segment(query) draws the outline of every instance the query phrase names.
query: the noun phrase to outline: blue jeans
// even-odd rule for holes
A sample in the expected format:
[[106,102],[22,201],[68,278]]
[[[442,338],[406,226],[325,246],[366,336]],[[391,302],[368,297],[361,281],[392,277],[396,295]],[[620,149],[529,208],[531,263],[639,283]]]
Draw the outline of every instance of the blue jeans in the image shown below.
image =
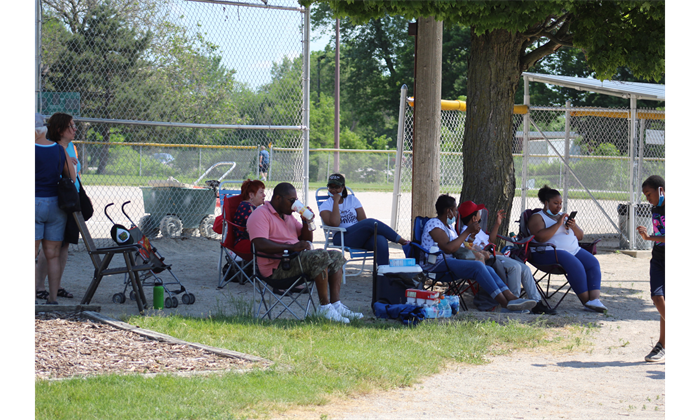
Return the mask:
[[[592,290],[600,290],[601,284],[601,272],[599,262],[593,255],[584,249],[581,249],[574,255],[568,252],[560,250],[556,252],[559,263],[566,271],[568,280],[573,290],[577,295]],[[534,262],[538,264],[556,264],[555,253],[552,249],[542,253],[533,251],[530,258]]]
[[509,289],[502,280],[491,267],[487,266],[481,262],[473,260],[463,260],[449,257],[447,260],[447,265],[443,259],[430,271],[437,273],[444,273],[449,271],[455,274],[455,278],[465,278],[475,280],[479,285],[490,297],[494,298],[499,294]]
[[[389,265],[389,259],[388,240],[395,242],[399,239],[399,235],[387,225],[382,222],[375,219],[365,219],[346,228],[344,243],[347,247],[365,249],[370,251],[374,251],[374,223],[377,222],[377,265]],[[340,232],[337,232],[333,239],[333,243],[336,245],[341,245]]]

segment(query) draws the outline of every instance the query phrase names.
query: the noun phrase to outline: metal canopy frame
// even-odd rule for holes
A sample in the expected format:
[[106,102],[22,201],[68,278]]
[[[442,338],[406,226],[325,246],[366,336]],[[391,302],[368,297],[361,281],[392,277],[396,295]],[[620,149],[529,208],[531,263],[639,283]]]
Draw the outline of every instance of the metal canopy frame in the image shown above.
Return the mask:
[[[641,151],[637,151],[636,143],[637,135],[637,100],[648,100],[665,101],[665,85],[644,83],[615,81],[532,73],[523,72],[524,86],[524,104],[527,108],[527,112],[524,116],[523,139],[523,152],[521,206],[522,211],[526,208],[527,190],[527,168],[529,153],[530,124],[535,124],[531,121],[530,107],[529,82],[539,82],[585,91],[630,99],[629,119],[630,121],[629,140],[630,173],[629,196],[630,207],[627,213],[629,218],[627,235],[619,229],[610,216],[604,212],[609,221],[625,240],[629,240],[630,249],[636,249],[634,230],[636,214],[639,203],[639,194],[634,192],[641,191],[641,170],[642,158]],[[571,108],[570,101],[567,101],[566,121],[565,156],[556,153],[567,169],[566,176],[570,173],[580,182],[569,166],[568,162],[569,126],[571,112],[567,109]],[[586,190],[597,206],[602,209],[602,207],[586,187],[581,184]],[[547,137],[536,125],[536,129],[551,146],[551,143]],[[566,209],[567,191],[565,187],[564,198],[564,209]]]
[[545,83],[575,89],[581,91],[588,91],[613,96],[620,97],[628,99],[634,97],[639,100],[648,100],[665,101],[665,85],[645,83],[604,80],[603,81],[595,79],[553,75],[523,72],[523,78],[526,83],[529,81]]

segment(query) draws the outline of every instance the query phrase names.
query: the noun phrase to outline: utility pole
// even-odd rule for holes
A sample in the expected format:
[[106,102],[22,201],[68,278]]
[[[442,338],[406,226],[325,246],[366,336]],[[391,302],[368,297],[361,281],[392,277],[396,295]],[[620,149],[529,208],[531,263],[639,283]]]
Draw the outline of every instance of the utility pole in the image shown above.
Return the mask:
[[415,66],[416,70],[415,78],[413,160],[412,193],[412,220],[418,216],[431,216],[435,214],[434,205],[439,194],[440,182],[440,137],[441,103],[443,21],[437,21],[432,17],[422,17],[418,19],[417,30]]
[[[335,58],[335,116],[334,139],[334,144],[336,149],[340,148],[339,139],[339,100],[340,92],[339,81],[340,77],[339,64],[339,19],[336,19],[336,35]],[[337,150],[334,154],[334,172],[339,174],[339,153]]]

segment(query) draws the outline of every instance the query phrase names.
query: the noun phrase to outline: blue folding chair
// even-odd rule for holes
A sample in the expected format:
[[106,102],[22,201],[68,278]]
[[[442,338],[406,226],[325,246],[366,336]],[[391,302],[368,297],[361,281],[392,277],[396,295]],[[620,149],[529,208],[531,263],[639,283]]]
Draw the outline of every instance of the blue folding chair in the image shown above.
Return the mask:
[[468,310],[464,296],[465,292],[470,291],[475,296],[478,290],[478,285],[474,280],[461,278],[458,273],[450,269],[449,264],[450,258],[446,258],[442,250],[432,253],[421,246],[421,240],[425,225],[430,218],[419,216],[414,219],[413,237],[411,242],[403,247],[406,258],[415,258],[417,262],[424,262],[433,254],[436,258],[441,254],[445,261],[445,271],[436,271],[424,270],[424,274],[432,280],[431,284],[424,288],[431,290],[440,282],[446,286],[445,294],[458,296],[460,301],[460,305],[463,310]]
[[[343,284],[346,284],[346,276],[351,277],[361,275],[365,270],[365,265],[368,258],[373,259],[373,252],[362,248],[352,248],[345,245],[345,228],[328,226],[322,223],[322,228],[324,232],[324,249],[339,249],[343,253],[347,260],[343,268]],[[323,203],[330,198],[326,187],[317,188],[316,195],[317,208],[319,209]],[[347,264],[351,261],[362,261],[361,269],[348,272],[346,268]],[[335,245],[333,241],[334,235],[340,231],[340,245]],[[346,187],[349,195],[354,195],[354,192],[348,187]],[[367,271],[372,271],[371,265],[367,269]]]

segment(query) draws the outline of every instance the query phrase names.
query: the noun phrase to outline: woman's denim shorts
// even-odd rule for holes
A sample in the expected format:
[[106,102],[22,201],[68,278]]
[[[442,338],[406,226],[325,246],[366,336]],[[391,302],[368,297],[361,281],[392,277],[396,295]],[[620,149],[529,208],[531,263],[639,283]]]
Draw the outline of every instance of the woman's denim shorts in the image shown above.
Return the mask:
[[35,240],[63,241],[67,217],[66,213],[58,207],[58,197],[35,197]]

